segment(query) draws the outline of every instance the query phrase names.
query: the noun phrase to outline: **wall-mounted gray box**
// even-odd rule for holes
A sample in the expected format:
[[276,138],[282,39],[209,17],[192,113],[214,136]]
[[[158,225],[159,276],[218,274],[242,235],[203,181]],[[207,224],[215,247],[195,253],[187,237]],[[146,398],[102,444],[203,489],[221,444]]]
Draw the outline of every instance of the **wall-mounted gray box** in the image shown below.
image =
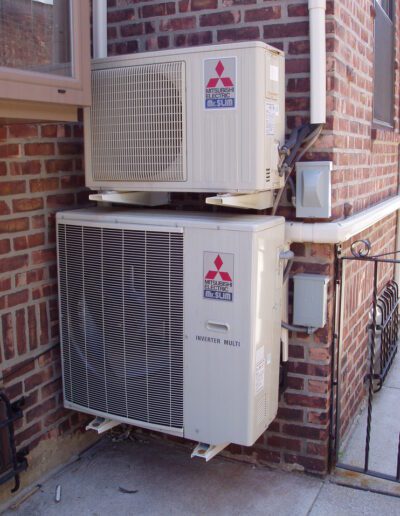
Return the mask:
[[296,165],[296,216],[303,218],[329,218],[331,215],[331,180],[332,162],[327,161],[325,162],[298,162]]
[[294,286],[293,320],[293,324],[302,326],[318,328],[323,328],[326,323],[327,301],[327,294],[329,277],[313,274],[298,274],[293,276]]

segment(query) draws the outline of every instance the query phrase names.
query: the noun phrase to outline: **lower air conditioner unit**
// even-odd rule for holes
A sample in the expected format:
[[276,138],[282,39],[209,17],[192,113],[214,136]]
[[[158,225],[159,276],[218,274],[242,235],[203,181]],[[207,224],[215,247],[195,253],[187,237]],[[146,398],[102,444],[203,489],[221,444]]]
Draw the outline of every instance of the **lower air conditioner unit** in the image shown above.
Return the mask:
[[97,416],[214,445],[230,443],[252,445],[276,416],[278,401],[281,321],[282,263],[279,257],[284,243],[284,219],[280,217],[242,215],[178,213],[169,211],[129,211],[99,208],[58,213],[57,222],[60,312],[64,399],[66,407]]
[[145,191],[252,192],[282,188],[284,179],[278,173],[279,158],[278,147],[284,143],[285,129],[285,93],[284,52],[258,41],[254,41],[111,57],[95,60],[92,66],[92,107],[85,110],[85,131],[86,183],[91,189],[106,191]]

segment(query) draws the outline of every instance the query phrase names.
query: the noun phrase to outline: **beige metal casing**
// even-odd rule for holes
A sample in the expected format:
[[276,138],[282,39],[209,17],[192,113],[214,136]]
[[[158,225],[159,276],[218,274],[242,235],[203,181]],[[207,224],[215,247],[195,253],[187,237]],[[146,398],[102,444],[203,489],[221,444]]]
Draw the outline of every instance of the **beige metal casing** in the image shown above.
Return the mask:
[[[65,406],[87,413],[215,445],[231,442],[242,445],[252,445],[276,416],[278,403],[280,350],[282,283],[282,260],[278,257],[284,246],[284,219],[280,217],[241,215],[183,213],[167,211],[137,211],[92,208],[59,213],[57,217],[59,266],[61,340],[62,348]],[[176,300],[169,317],[179,317],[177,296],[182,296],[183,317],[182,332],[174,332],[168,348],[148,338],[148,331],[169,309],[166,305],[157,320],[153,316],[142,325],[146,335],[138,334],[132,342],[132,328],[139,312],[129,309],[130,277],[142,278],[149,274],[157,274],[156,268],[166,272],[163,259],[167,249],[159,249],[148,266],[130,265],[133,249],[128,245],[120,263],[118,245],[120,230],[138,235],[145,231],[148,241],[167,235],[182,235],[182,265],[174,269],[172,282],[182,273],[183,290],[170,288],[166,298],[164,275],[155,286],[146,280],[147,290],[134,290],[137,299],[149,306],[160,297]],[[182,377],[163,376],[158,387],[155,378],[148,377],[148,385],[152,385],[153,398],[146,401],[169,413],[164,400],[157,401],[156,392],[162,392],[172,382],[182,398],[182,425],[157,424],[130,416],[124,406],[132,403],[129,385],[131,372],[137,369],[144,351],[135,358],[138,341],[143,341],[150,360],[154,360],[154,350],[163,350],[163,364],[182,361]],[[205,292],[206,278],[210,269],[215,281],[212,288],[217,290],[227,285],[226,279],[216,274],[217,270],[231,275],[226,291],[232,300],[209,298]],[[99,228],[109,237],[115,231],[114,250],[104,241],[105,248],[95,246],[83,238]],[[108,397],[114,399],[108,411],[107,400],[102,400],[101,391],[104,387],[100,375],[104,361],[104,383],[109,382]],[[70,244],[60,234],[60,226],[75,235]],[[182,353],[172,347],[179,333],[182,337]],[[105,262],[106,253],[112,253],[115,261]],[[119,274],[123,274],[121,292],[117,285]],[[141,394],[135,404],[147,405]],[[224,263],[214,262],[219,255]],[[135,253],[141,255],[140,249],[136,246]],[[169,271],[175,265],[170,262]]]
[[[214,228],[192,228],[185,233],[185,278],[184,287],[186,311],[185,315],[184,436],[190,439],[214,445],[229,442],[247,446],[252,445],[265,430],[276,416],[278,403],[281,321],[282,276],[282,261],[278,258],[284,242],[284,219],[277,217],[265,217],[258,224],[257,219],[246,224],[243,216],[242,227],[238,230],[230,227],[235,221]],[[234,282],[232,302],[206,299],[202,297],[203,265],[203,251],[234,254]]]
[[[176,50],[172,50],[106,58],[92,61],[93,98],[92,107],[85,110],[86,185],[92,189],[103,190],[140,190],[222,192],[250,192],[280,188],[284,183],[278,172],[278,147],[284,143],[285,84],[284,75],[284,56],[282,52],[261,42],[245,42]],[[226,65],[230,57],[235,61],[236,78],[232,77],[235,90],[235,109],[205,109],[205,68],[209,59],[212,66],[220,60]],[[167,88],[159,90],[160,84],[174,85],[178,99],[171,100],[168,109],[179,103],[179,112],[171,113],[171,120],[180,125],[168,129],[171,141],[158,145],[150,140],[164,134],[157,124],[157,116],[163,116],[163,107],[153,112],[151,106],[143,107],[143,95],[165,95]],[[146,77],[140,79],[139,88],[144,88],[144,82],[149,83],[150,93],[135,92],[135,86],[127,94],[130,84],[126,80],[126,74],[132,73],[133,67]],[[167,162],[165,169],[154,171],[154,161],[158,167],[160,161]],[[179,146],[179,150],[173,164],[170,158]],[[142,134],[148,135],[146,144],[139,140]],[[144,162],[138,166],[131,163],[140,158]],[[176,140],[177,135],[182,137],[178,144]],[[154,158],[154,152],[163,154]],[[132,166],[136,171],[131,176]],[[165,118],[159,124],[165,124]],[[166,69],[175,67],[173,71]]]

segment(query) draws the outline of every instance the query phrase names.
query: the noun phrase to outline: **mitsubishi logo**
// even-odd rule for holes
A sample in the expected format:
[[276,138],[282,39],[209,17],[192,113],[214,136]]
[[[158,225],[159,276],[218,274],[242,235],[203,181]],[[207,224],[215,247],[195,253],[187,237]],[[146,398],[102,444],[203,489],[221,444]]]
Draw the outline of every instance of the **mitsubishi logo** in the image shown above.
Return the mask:
[[214,259],[214,264],[217,270],[216,271],[212,270],[209,270],[205,277],[205,279],[210,280],[214,280],[218,274],[219,274],[221,278],[223,281],[232,282],[232,278],[228,272],[221,271],[221,268],[223,264],[223,262],[219,254],[215,260]]
[[222,75],[225,69],[221,61],[219,61],[215,69],[216,73],[219,76],[215,78],[210,78],[208,82],[206,87],[209,88],[214,88],[218,86],[219,81],[221,81],[224,87],[233,87],[234,85],[232,81],[229,77],[222,77]]

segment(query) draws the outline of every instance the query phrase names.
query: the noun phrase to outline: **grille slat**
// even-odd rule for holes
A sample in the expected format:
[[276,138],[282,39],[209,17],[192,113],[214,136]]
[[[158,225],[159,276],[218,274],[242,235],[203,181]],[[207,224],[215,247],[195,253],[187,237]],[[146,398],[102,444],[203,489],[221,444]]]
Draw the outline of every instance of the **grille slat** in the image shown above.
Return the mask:
[[164,181],[182,181],[186,180],[185,167],[186,142],[184,122],[184,111],[185,73],[184,62],[171,62],[146,65],[132,66],[92,71],[91,139],[92,149],[92,174],[95,181],[136,181],[141,182]]
[[61,333],[65,396],[68,401],[89,409],[130,419],[179,429],[183,427],[183,236],[179,233],[128,230],[58,224],[60,285]]

